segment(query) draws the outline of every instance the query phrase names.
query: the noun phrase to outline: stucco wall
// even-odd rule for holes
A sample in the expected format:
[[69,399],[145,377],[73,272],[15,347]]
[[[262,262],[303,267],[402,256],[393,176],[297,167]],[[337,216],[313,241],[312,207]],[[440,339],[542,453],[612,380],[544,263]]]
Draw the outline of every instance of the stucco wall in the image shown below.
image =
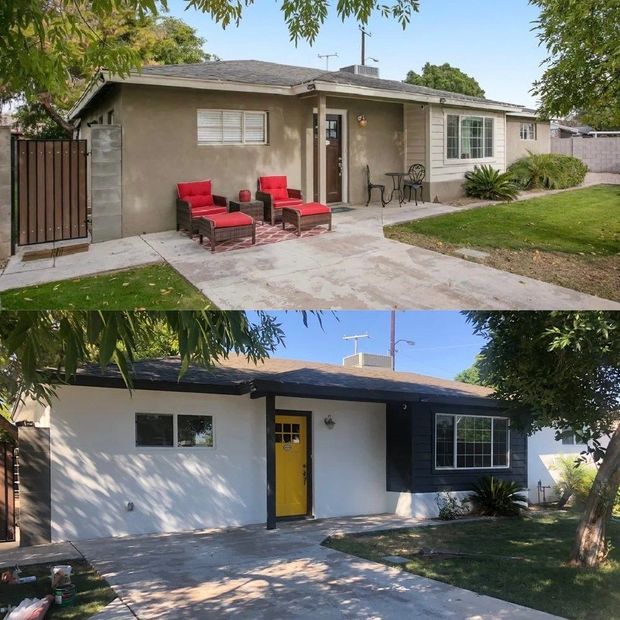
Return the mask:
[[[176,182],[212,179],[214,192],[232,199],[238,196],[239,190],[247,188],[255,192],[257,176],[279,174],[288,175],[289,187],[301,188],[303,126],[302,105],[283,96],[199,91],[184,89],[123,85],[123,236],[176,228]],[[267,111],[269,116],[269,141],[268,145],[252,146],[239,145],[227,146],[217,145],[199,146],[197,142],[197,110],[203,108],[216,108]]]
[[[265,401],[244,396],[206,395],[135,391],[132,398],[125,389],[71,387],[60,387],[50,417],[44,409],[28,407],[21,414],[22,419],[33,418],[41,425],[51,420],[51,523],[53,541],[263,523],[266,518],[265,419]],[[385,409],[382,405],[285,398],[276,398],[276,406],[281,409],[312,411],[313,446],[314,516],[319,517],[380,513],[386,510],[385,473]],[[135,443],[135,412],[214,415],[215,448],[136,448]],[[336,421],[335,429],[329,430],[322,420],[330,413]],[[126,511],[127,502],[134,502],[134,511]]]
[[535,153],[547,153],[551,152],[550,128],[550,122],[536,122],[536,140],[523,140],[520,136],[521,122],[531,122],[531,119],[506,116],[506,162],[508,166],[515,161],[528,155],[528,151]]

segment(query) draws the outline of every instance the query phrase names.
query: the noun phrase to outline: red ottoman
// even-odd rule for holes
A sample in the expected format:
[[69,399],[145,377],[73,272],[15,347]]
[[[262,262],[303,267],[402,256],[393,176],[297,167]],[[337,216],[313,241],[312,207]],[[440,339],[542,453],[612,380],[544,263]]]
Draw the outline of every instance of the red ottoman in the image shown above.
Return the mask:
[[250,216],[241,212],[234,212],[205,216],[200,218],[198,224],[198,232],[200,236],[200,242],[202,245],[204,236],[209,239],[211,246],[211,251],[215,251],[215,246],[219,242],[251,236],[252,238],[252,244],[255,244],[255,220]]
[[282,209],[282,225],[283,229],[287,223],[295,226],[297,230],[297,235],[300,236],[302,230],[305,230],[321,224],[327,224],[330,231],[332,227],[332,212],[330,208],[323,204],[315,202],[292,206],[284,206]]

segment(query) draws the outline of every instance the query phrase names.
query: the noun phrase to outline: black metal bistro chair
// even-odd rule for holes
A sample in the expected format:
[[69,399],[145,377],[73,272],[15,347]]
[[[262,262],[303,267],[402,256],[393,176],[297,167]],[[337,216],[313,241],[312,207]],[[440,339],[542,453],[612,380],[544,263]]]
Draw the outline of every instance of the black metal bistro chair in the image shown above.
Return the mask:
[[414,196],[416,207],[417,205],[417,195],[419,190],[421,200],[424,204],[422,191],[424,186],[422,184],[425,177],[425,167],[421,164],[414,164],[410,166],[408,173],[409,178],[405,178],[403,184],[403,196],[406,190],[408,190],[408,201],[410,203],[412,191]]
[[381,194],[381,203],[384,208],[385,206],[385,185],[381,184],[376,184],[372,183],[371,178],[371,174],[369,165],[366,165],[367,183],[367,187],[368,197],[366,205],[367,206],[369,205],[371,198],[371,192],[375,189],[379,189]]

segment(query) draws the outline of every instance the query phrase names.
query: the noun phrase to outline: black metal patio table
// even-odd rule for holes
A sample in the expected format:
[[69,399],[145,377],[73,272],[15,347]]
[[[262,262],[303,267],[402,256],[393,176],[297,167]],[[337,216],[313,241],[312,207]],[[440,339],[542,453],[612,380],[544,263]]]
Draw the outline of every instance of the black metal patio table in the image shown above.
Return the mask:
[[394,194],[397,193],[398,194],[399,206],[402,206],[404,199],[404,194],[402,188],[402,181],[404,177],[408,176],[408,172],[386,172],[385,175],[391,177],[393,182],[393,188],[390,195],[390,199],[384,204],[390,204],[394,198]]

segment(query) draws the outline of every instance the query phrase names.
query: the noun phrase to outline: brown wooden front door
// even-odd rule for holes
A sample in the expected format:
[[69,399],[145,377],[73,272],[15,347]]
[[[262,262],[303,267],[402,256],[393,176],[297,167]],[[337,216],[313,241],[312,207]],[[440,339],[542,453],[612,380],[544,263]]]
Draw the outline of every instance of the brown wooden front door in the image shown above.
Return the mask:
[[[328,203],[342,202],[342,119],[341,115],[327,114],[326,119],[326,197]],[[314,170],[315,200],[318,200],[318,124],[317,115],[314,115]]]

